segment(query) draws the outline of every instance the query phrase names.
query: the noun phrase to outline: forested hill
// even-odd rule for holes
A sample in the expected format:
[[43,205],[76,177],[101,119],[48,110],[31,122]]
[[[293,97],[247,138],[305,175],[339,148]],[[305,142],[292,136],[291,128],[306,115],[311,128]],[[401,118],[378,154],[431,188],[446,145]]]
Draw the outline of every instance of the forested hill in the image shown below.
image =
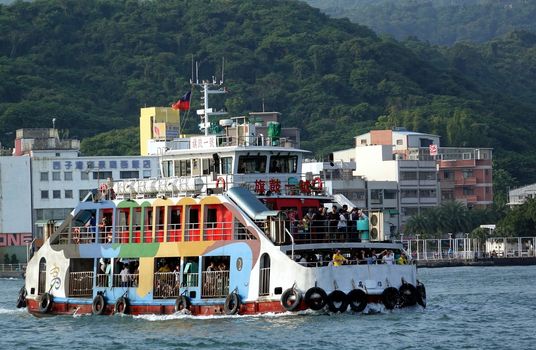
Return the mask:
[[[374,127],[404,126],[417,131],[440,134],[443,146],[472,146],[493,147],[501,164],[523,183],[536,181],[536,157],[532,151],[536,145],[536,115],[534,83],[528,82],[524,95],[517,94],[517,89],[524,81],[520,76],[510,90],[507,68],[502,67],[502,58],[507,56],[499,42],[493,56],[472,47],[460,47],[458,51],[447,53],[419,42],[408,42],[403,45],[391,39],[378,37],[371,30],[345,20],[332,19],[303,3],[295,1],[211,0],[188,1],[184,0],[139,1],[133,0],[40,0],[32,2],[17,2],[0,8],[0,140],[6,145],[12,143],[14,129],[25,127],[51,127],[51,118],[56,118],[56,127],[70,130],[70,136],[84,138],[109,131],[137,126],[140,107],[169,105],[189,89],[192,55],[200,60],[200,77],[218,76],[224,56],[226,84],[230,92],[224,105],[232,115],[264,109],[282,112],[284,126],[296,126],[302,129],[302,146],[324,156],[330,151],[353,146],[353,137]],[[124,152],[126,140],[132,140],[132,153],[137,152],[131,128],[122,132],[100,135],[97,142],[83,141],[85,154],[111,154],[116,143],[110,138],[123,134],[124,138],[118,149]],[[528,52],[534,48],[534,44],[526,38],[508,43]],[[199,108],[199,94],[193,96],[193,108]],[[191,131],[199,121],[191,118]]]
[[436,44],[449,45],[462,41],[479,42],[487,41],[515,30],[525,30],[536,32],[536,1],[520,0],[304,0],[309,4],[322,10],[334,17],[346,17],[354,22],[369,26],[379,33],[388,33],[398,39],[404,39],[408,37],[416,37],[421,40]]

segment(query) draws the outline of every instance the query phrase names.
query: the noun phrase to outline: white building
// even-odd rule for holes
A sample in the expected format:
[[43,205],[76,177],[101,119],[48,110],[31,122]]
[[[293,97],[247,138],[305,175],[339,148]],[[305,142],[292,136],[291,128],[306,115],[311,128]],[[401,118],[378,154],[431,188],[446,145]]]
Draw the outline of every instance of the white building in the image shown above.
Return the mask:
[[532,184],[526,186],[520,187],[509,191],[509,200],[508,205],[512,206],[516,205],[520,205],[524,203],[529,199],[532,199],[536,198],[536,184]]
[[95,190],[110,179],[150,178],[159,176],[159,164],[157,156],[93,156],[83,157],[79,156],[79,142],[75,140],[60,140],[56,129],[22,129],[17,131],[17,138],[15,144],[14,156],[0,156],[0,255],[9,254],[17,254],[20,262],[25,260],[27,243],[36,237],[38,245],[42,235],[48,221],[53,219],[58,226],[66,216],[90,191]]
[[[369,185],[370,201],[370,206],[381,204],[384,209],[399,213],[397,226],[401,228],[410,216],[420,213],[425,210],[437,206],[440,202],[440,194],[437,176],[437,164],[433,157],[421,155],[423,149],[427,149],[431,145],[439,145],[439,136],[399,130],[376,130],[356,137],[356,148],[334,152],[334,161],[355,161],[356,167],[353,175],[363,177]],[[388,182],[392,187],[386,188],[381,184],[374,188],[372,184],[379,182]]]

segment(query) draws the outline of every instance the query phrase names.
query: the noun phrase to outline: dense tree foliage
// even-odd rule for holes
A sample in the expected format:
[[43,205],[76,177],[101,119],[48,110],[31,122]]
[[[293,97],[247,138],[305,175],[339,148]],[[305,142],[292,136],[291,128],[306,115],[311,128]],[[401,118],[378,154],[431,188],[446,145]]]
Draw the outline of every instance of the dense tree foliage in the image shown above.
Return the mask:
[[[134,129],[94,136],[112,130],[136,127],[140,107],[169,105],[189,88],[192,56],[200,61],[200,78],[220,75],[222,56],[225,60],[226,85],[230,92],[224,105],[232,115],[264,109],[282,112],[284,126],[296,126],[302,129],[302,146],[324,156],[336,149],[352,147],[354,136],[375,127],[403,126],[418,131],[442,135],[442,145],[493,147],[496,151],[496,165],[523,183],[536,181],[536,157],[531,151],[536,145],[536,139],[532,135],[536,127],[536,80],[531,80],[535,70],[523,71],[533,65],[535,42],[530,34],[522,32],[484,46],[457,45],[450,50],[434,47],[412,39],[403,43],[376,35],[371,30],[343,19],[331,19],[317,10],[297,1],[179,0],[37,0],[0,7],[0,141],[6,145],[12,143],[12,135],[5,134],[21,127],[51,127],[51,118],[56,118],[56,127],[70,130],[70,136],[84,139],[83,148],[85,154],[135,154],[138,149],[133,141]],[[194,109],[199,107],[199,94],[195,94],[192,103]],[[198,121],[192,118],[188,130],[193,131]],[[120,146],[116,138],[126,138]]]
[[452,202],[445,202],[436,208],[432,208],[420,214],[410,217],[404,229],[405,234],[412,236],[418,234],[423,238],[448,238],[448,233],[452,233],[452,238],[463,237],[463,233],[469,233],[483,224],[488,224],[492,222],[496,222],[498,218],[498,211],[493,209],[479,209],[477,208],[469,209],[460,203]]
[[414,37],[436,44],[449,45],[462,41],[484,42],[517,29],[536,31],[536,2],[524,0],[373,0],[304,0],[308,3],[335,17],[348,17],[353,21],[370,27],[380,33],[388,33],[399,39]]

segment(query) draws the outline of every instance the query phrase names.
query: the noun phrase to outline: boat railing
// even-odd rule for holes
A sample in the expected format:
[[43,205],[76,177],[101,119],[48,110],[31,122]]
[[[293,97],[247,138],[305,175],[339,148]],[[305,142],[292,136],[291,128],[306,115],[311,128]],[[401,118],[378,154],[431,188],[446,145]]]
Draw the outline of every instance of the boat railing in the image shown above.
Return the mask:
[[197,287],[199,284],[199,273],[187,273],[185,274],[185,278],[183,281],[183,286],[186,287]]
[[204,231],[203,238],[205,240],[233,240],[233,222],[205,222],[203,226],[203,233]]
[[18,263],[16,264],[0,264],[0,272],[21,272],[26,270],[27,263]]
[[204,298],[213,298],[226,297],[229,293],[229,273],[228,269],[223,271],[206,271],[202,272],[202,279],[203,283],[201,295]]
[[184,240],[187,241],[199,241],[200,239],[200,224],[198,223],[186,223],[185,225],[184,236]]
[[180,294],[180,275],[173,272],[154,272],[154,285],[153,294],[154,298],[169,298],[178,297]]
[[[332,261],[330,256],[320,259],[314,258],[316,259],[309,261],[306,259],[302,260],[298,260],[297,263],[305,267],[317,267],[330,266],[332,265]],[[387,264],[380,258],[375,260],[371,259],[349,259],[344,261],[343,265],[378,265]],[[401,263],[399,259],[395,259],[392,265],[411,265],[416,263],[416,260],[409,260],[405,263]]]
[[111,284],[111,275],[109,274],[97,274],[96,277],[96,287],[108,288]]
[[337,222],[329,223],[323,221],[312,224],[306,227],[298,220],[283,220],[287,239],[281,244],[290,244],[294,245],[318,243],[334,243],[359,242],[363,239],[368,240],[368,231],[360,231],[354,223],[344,228],[337,228]]
[[128,273],[130,274],[114,274],[113,277],[113,282],[112,287],[122,287],[126,288],[131,287],[136,287],[138,286],[139,278],[139,274],[132,274]]
[[93,281],[94,271],[83,271],[81,272],[70,272],[69,275],[69,293],[68,291],[70,297],[84,297],[91,296],[93,291]]
[[167,242],[180,242],[182,238],[182,234],[181,225],[180,223],[175,223],[173,224],[168,224],[167,238]]

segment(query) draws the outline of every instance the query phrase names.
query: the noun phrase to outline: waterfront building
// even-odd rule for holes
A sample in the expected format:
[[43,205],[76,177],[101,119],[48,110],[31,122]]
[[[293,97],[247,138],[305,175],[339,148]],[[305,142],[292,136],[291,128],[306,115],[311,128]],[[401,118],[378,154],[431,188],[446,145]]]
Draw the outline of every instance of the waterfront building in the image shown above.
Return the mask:
[[0,156],[0,256],[16,254],[19,261],[26,261],[27,250],[40,244],[48,224],[58,226],[66,216],[90,191],[103,186],[109,186],[109,181],[116,179],[135,179],[155,177],[159,175],[159,166],[157,156],[80,156],[80,144],[79,140],[61,139],[56,128],[45,129],[17,129],[13,156]]
[[520,205],[526,202],[527,200],[536,198],[536,184],[532,184],[514,189],[509,191],[509,198],[508,205],[512,207],[513,206]]

